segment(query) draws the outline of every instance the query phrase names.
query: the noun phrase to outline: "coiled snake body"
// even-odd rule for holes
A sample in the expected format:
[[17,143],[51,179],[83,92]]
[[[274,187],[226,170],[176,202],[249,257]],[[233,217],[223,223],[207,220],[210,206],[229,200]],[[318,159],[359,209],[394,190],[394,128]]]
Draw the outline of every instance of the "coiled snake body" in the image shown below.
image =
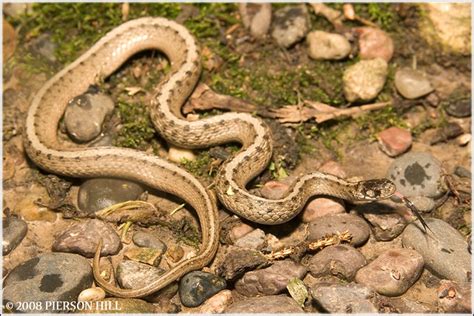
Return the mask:
[[207,147],[230,142],[242,143],[242,150],[222,167],[216,180],[215,190],[220,201],[226,208],[243,217],[255,222],[265,224],[279,224],[288,221],[298,214],[308,199],[314,195],[327,195],[349,200],[376,200],[390,197],[396,191],[393,183],[385,179],[349,182],[331,175],[316,172],[299,178],[283,199],[270,200],[252,195],[245,189],[245,185],[265,168],[270,160],[272,150],[270,130],[262,121],[248,114],[228,113],[193,122],[184,121],[179,109],[193,90],[200,76],[200,56],[195,40],[185,27],[164,18],[141,18],[123,24],[107,34],[85,53],[51,79],[42,87],[33,100],[26,120],[25,148],[28,155],[38,166],[48,171],[70,177],[116,177],[130,179],[177,196],[193,207],[198,215],[202,232],[202,242],[200,251],[195,257],[184,260],[167,272],[158,280],[140,289],[118,289],[101,278],[98,267],[100,252],[94,257],[94,275],[97,282],[111,294],[121,297],[142,297],[157,291],[190,271],[202,268],[213,258],[218,244],[219,227],[216,204],[211,195],[202,184],[187,172],[162,159],[136,150],[113,147],[77,148],[65,148],[59,145],[57,134],[58,124],[70,99],[84,92],[100,79],[109,76],[130,57],[140,51],[148,49],[156,49],[164,52],[169,59],[172,69],[171,75],[161,86],[152,102],[150,110],[152,121],[163,137],[169,142],[182,147],[193,148]]

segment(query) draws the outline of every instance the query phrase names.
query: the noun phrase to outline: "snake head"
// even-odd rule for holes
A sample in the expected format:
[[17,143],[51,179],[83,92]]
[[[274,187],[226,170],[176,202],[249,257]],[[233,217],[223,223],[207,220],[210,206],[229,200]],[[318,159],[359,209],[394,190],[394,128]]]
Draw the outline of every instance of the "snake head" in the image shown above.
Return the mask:
[[396,189],[395,184],[391,181],[387,179],[373,179],[359,182],[357,186],[356,192],[356,196],[359,200],[372,201],[390,198],[395,193]]

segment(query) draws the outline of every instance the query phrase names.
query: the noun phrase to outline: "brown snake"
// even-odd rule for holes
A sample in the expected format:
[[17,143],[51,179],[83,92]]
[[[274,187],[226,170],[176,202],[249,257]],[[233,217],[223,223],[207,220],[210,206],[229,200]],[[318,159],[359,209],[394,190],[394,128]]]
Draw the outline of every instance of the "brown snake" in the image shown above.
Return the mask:
[[156,128],[167,141],[181,147],[192,148],[207,147],[230,142],[240,142],[243,149],[220,169],[214,188],[221,203],[228,209],[242,217],[261,224],[280,224],[288,221],[297,215],[310,197],[316,195],[324,195],[342,198],[350,201],[363,200],[368,201],[389,198],[395,191],[394,183],[386,179],[380,179],[357,182],[349,182],[331,175],[315,172],[299,178],[282,199],[271,200],[251,195],[245,188],[246,184],[266,167],[271,157],[272,147],[270,130],[263,121],[248,114],[228,113],[192,122],[184,120],[179,110],[193,90],[200,76],[200,54],[195,40],[185,27],[164,18],[141,18],[123,24],[107,34],[78,59],[58,73],[44,85],[33,99],[26,121],[25,146],[27,154],[40,167],[48,171],[70,177],[114,177],[130,179],[177,196],[193,207],[199,217],[202,233],[202,243],[200,251],[196,256],[182,261],[157,280],[140,289],[120,289],[106,282],[99,274],[100,243],[94,261],[94,275],[97,282],[108,292],[119,297],[143,297],[157,291],[190,271],[199,269],[208,264],[215,254],[218,243],[219,226],[216,204],[211,195],[202,184],[187,172],[162,159],[136,150],[113,147],[65,148],[59,144],[57,132],[59,122],[69,101],[76,96],[85,92],[89,86],[110,75],[129,58],[138,52],[149,49],[159,49],[169,58],[172,70],[167,80],[161,84],[150,106],[151,118]]

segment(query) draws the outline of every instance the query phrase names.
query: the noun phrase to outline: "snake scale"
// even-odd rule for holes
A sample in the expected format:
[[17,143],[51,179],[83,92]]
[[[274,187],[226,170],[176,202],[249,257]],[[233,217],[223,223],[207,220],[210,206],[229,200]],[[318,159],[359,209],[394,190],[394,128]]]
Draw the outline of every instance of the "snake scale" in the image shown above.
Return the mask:
[[272,151],[271,132],[263,121],[249,114],[237,113],[227,113],[192,122],[186,121],[179,110],[192,92],[199,78],[201,69],[199,50],[195,40],[185,27],[167,19],[147,17],[129,21],[112,30],[75,61],[57,74],[42,87],[32,101],[26,120],[25,149],[30,158],[41,168],[47,171],[65,176],[85,178],[98,177],[115,177],[133,180],[180,197],[196,211],[201,226],[202,236],[200,251],[196,256],[182,261],[168,271],[159,279],[139,289],[120,289],[106,282],[99,273],[100,241],[94,260],[94,276],[98,284],[111,294],[120,297],[143,297],[155,292],[191,271],[199,269],[208,264],[215,254],[218,244],[219,225],[216,202],[211,193],[192,175],[161,158],[132,149],[112,147],[99,147],[77,148],[60,145],[57,132],[59,122],[70,99],[85,92],[90,86],[109,76],[128,59],[139,51],[154,49],[161,51],[168,57],[171,65],[171,73],[166,81],[160,84],[150,105],[150,115],[155,127],[168,142],[185,148],[201,148],[232,142],[242,143],[242,149],[222,166],[216,178],[214,189],[221,203],[229,210],[251,221],[263,224],[280,224],[288,221],[297,215],[310,197],[316,195],[326,195],[353,201],[386,199],[395,192],[395,185],[387,179],[379,179],[356,182],[349,182],[331,175],[316,172],[300,177],[291,187],[283,199],[271,200],[252,195],[245,189],[246,184],[266,167],[270,160]]

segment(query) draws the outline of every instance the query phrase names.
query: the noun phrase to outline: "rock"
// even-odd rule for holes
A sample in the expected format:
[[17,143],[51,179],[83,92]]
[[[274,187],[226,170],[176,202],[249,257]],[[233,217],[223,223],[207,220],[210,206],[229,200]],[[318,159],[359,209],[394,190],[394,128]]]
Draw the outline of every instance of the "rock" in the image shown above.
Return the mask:
[[90,141],[97,137],[102,132],[102,126],[106,117],[111,114],[114,108],[114,102],[108,95],[97,93],[87,93],[76,97],[69,101],[64,114],[64,121],[66,129],[70,137],[75,141],[79,143],[82,143]]
[[472,135],[468,133],[465,133],[461,135],[456,139],[458,145],[461,146],[465,146],[471,142],[472,136]]
[[383,30],[371,27],[359,27],[354,30],[359,38],[359,55],[361,59],[366,60],[378,58],[382,58],[387,62],[389,62],[393,55],[394,50],[394,46],[393,41],[389,35],[385,32]]
[[78,205],[81,210],[92,213],[115,204],[131,200],[137,200],[143,192],[143,190],[141,186],[133,182],[121,179],[107,178],[98,178],[84,181],[79,189],[78,198]]
[[206,314],[218,314],[223,313],[228,306],[232,304],[233,300],[232,293],[230,290],[222,290],[216,294],[205,301],[198,309],[197,313]]
[[355,246],[362,245],[369,237],[370,233],[370,229],[368,225],[364,220],[357,216],[352,214],[347,214],[337,214],[320,217],[317,221],[310,223],[308,228],[309,232],[308,237],[308,241],[314,241],[322,238],[328,235],[330,235],[343,232],[347,230],[352,237],[351,241],[351,245]]
[[405,208],[405,207],[390,201],[382,201],[378,202],[364,204],[357,208],[363,215],[365,219],[369,222],[374,236],[377,241],[389,241],[394,239],[401,234],[408,223],[400,214],[400,208]]
[[3,256],[7,255],[20,244],[24,237],[26,236],[28,229],[26,222],[21,219],[14,217],[9,217],[7,220],[3,219],[3,238],[2,242],[3,252]]
[[430,93],[430,94],[426,96],[426,100],[430,106],[435,107],[437,107],[439,105],[440,101],[440,97],[435,93]]
[[432,138],[430,142],[430,146],[436,144],[440,142],[445,142],[460,135],[464,133],[464,131],[462,127],[456,122],[449,122],[444,126],[442,127],[437,129],[435,134]]
[[159,266],[163,253],[162,249],[150,248],[141,247],[139,248],[127,248],[124,253],[125,257],[132,260],[154,266]]
[[426,95],[435,90],[426,76],[422,71],[409,68],[405,67],[397,70],[395,74],[395,78],[394,82],[397,90],[402,96],[408,99],[415,99]]
[[265,242],[265,232],[260,229],[256,229],[242,237],[235,242],[235,246],[257,250],[261,249],[264,246]]
[[98,287],[92,287],[94,288],[89,288],[84,290],[80,293],[78,297],[78,301],[96,301],[104,299],[106,295],[105,291],[102,288]]
[[173,162],[178,163],[184,162],[183,161],[183,160],[192,161],[196,160],[196,156],[191,149],[180,148],[170,145],[168,152],[168,159]]
[[330,160],[326,162],[317,170],[320,172],[329,174],[342,178],[346,178],[346,173],[341,165],[334,161]]
[[92,304],[92,309],[85,309],[80,311],[81,313],[96,314],[104,313],[104,310],[106,308],[105,312],[109,313],[132,314],[149,314],[156,313],[157,311],[156,307],[152,304],[146,302],[146,301],[139,299],[111,297],[112,298],[106,298],[97,302],[96,304]]
[[44,302],[41,304],[26,304],[22,312],[37,313],[49,313],[56,312],[65,313],[69,311],[68,309],[64,310],[64,304],[54,305],[49,305],[45,302],[54,302],[61,301],[72,302],[76,300],[80,292],[91,286],[93,280],[91,267],[88,261],[84,258],[78,255],[61,253],[46,253],[22,263],[13,269],[5,280],[3,294],[3,302],[13,302],[15,307],[19,305],[15,303],[26,302]]
[[152,234],[147,232],[141,231],[134,233],[132,239],[135,244],[140,247],[152,248],[160,250],[163,253],[165,253],[167,249],[167,246],[158,238]]
[[53,64],[57,61],[55,54],[55,49],[56,51],[57,46],[52,39],[51,35],[47,33],[44,33],[33,39],[28,43],[28,47],[32,54],[43,57],[45,59],[49,62]]
[[287,284],[291,279],[296,278],[302,279],[308,270],[303,266],[290,260],[276,261],[273,265],[267,268],[248,272],[240,279],[235,283],[235,289],[241,294],[246,296],[269,295],[277,294],[286,289]]
[[193,271],[181,278],[179,286],[179,295],[182,304],[187,307],[195,307],[201,305],[206,300],[226,287],[226,282],[224,279],[210,273],[198,271]]
[[308,45],[308,53],[311,58],[316,59],[335,60],[339,60],[344,58],[348,56],[351,51],[351,46],[348,40],[343,36],[339,34],[334,33],[330,33],[322,31],[313,31],[308,34],[306,38]]
[[470,3],[425,3],[420,5],[422,12],[419,23],[420,31],[421,36],[426,39],[429,43],[441,43],[445,51],[461,54],[470,54],[471,50],[471,7]]
[[103,239],[103,245],[101,251],[101,256],[114,255],[118,253],[121,250],[122,246],[120,238],[113,228],[108,224],[96,219],[91,219],[73,225],[67,229],[55,239],[52,247],[53,251],[60,252],[64,252],[77,253],[90,258],[94,256],[99,239]]
[[282,198],[287,191],[289,187],[287,184],[277,181],[270,181],[265,183],[263,187],[261,188],[260,192],[263,197],[269,199],[278,199]]
[[378,138],[379,144],[380,149],[390,157],[395,157],[400,155],[405,152],[411,147],[412,143],[412,138],[411,133],[407,130],[401,128],[395,127],[391,127],[386,129],[378,134]]
[[3,12],[7,15],[11,17],[17,18],[24,14],[31,14],[33,9],[33,3],[5,3],[3,6]]
[[411,197],[410,200],[420,212],[427,213],[432,211],[436,206],[436,202],[431,198],[430,198],[423,196],[417,196],[415,197]]
[[388,71],[388,66],[386,60],[379,58],[368,60],[362,60],[353,65],[349,66],[344,72],[343,78],[344,94],[348,102],[365,101],[369,101],[375,98],[382,89],[385,83]]
[[304,209],[301,213],[301,217],[302,221],[306,223],[314,221],[318,219],[323,216],[342,213],[345,213],[344,201],[340,199],[336,198],[314,198],[308,203],[306,205]]
[[248,298],[234,303],[227,308],[226,307],[225,313],[231,314],[234,313],[263,313],[267,314],[274,313],[303,313],[303,309],[291,298],[285,295],[271,295],[273,296],[268,296]]
[[217,269],[218,275],[223,276],[227,280],[232,280],[241,275],[246,271],[252,269],[261,265],[267,262],[267,260],[260,252],[253,250],[245,249],[237,247],[232,246],[227,249],[224,259]]
[[456,166],[454,173],[458,176],[464,178],[471,178],[472,176],[472,175],[471,171],[466,168],[462,166]]
[[184,249],[179,245],[171,245],[168,250],[167,253],[168,257],[174,262],[178,262],[183,258],[184,254]]
[[446,112],[451,116],[460,118],[467,117],[471,116],[472,106],[471,98],[469,97],[466,97],[462,98],[457,98],[448,104],[445,108]]
[[351,246],[342,244],[328,247],[315,254],[308,262],[308,268],[311,274],[315,277],[320,277],[328,275],[332,275],[347,281],[351,281],[359,269],[367,264],[365,257],[357,250]]
[[318,304],[326,311],[330,313],[338,313],[342,314],[349,313],[378,313],[378,308],[374,291],[362,285],[353,283],[345,284],[327,284],[321,283],[311,289],[311,294]]
[[431,218],[425,220],[429,227],[436,237],[432,237],[431,233],[426,234],[423,230],[418,222],[408,225],[402,235],[402,239],[403,247],[412,248],[422,255],[425,262],[426,267],[435,274],[441,277],[458,282],[470,282],[471,276],[471,257],[468,251],[468,245],[463,236],[455,229],[447,223],[439,219]]
[[443,194],[439,186],[442,172],[440,162],[429,153],[419,152],[411,152],[400,157],[393,161],[389,168],[387,177],[394,182],[399,192],[407,197],[420,196],[424,196],[436,198]]
[[117,273],[117,279],[120,284],[123,288],[130,289],[136,289],[141,288],[145,286],[158,280],[165,271],[163,269],[146,264],[141,263],[130,260],[124,260],[118,265],[116,275]]
[[276,40],[277,44],[283,47],[288,48],[305,37],[309,29],[309,17],[307,9],[305,5],[290,5],[275,11],[273,24],[272,37]]
[[250,30],[250,34],[255,38],[262,38],[268,33],[271,23],[272,12],[272,8],[270,3],[239,3],[239,12],[241,16],[243,24],[246,28]]
[[255,228],[245,223],[241,222],[239,224],[232,227],[229,232],[229,236],[230,240],[234,243],[239,239],[249,233],[253,231]]
[[398,296],[406,292],[415,282],[420,276],[422,272],[424,263],[422,256],[414,250],[401,248],[403,249],[392,249],[383,253],[373,261],[358,271],[355,278],[356,282],[367,286],[373,289],[380,294],[388,296]]
[[439,312],[444,313],[471,313],[471,285],[469,282],[458,284],[454,282],[447,280],[441,280],[441,284],[437,290],[438,306]]

